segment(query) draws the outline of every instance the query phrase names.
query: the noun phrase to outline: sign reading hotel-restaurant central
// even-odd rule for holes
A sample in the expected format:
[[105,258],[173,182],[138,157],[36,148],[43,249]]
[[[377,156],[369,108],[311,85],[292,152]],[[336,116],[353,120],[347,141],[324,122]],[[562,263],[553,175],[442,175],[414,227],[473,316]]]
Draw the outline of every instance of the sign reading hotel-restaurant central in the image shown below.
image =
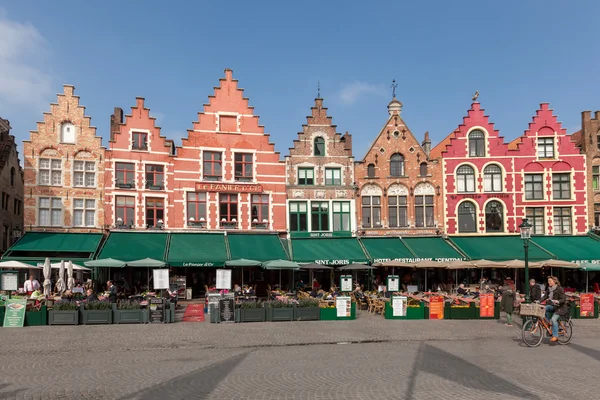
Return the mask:
[[197,182],[195,186],[196,186],[196,191],[221,192],[249,193],[262,193],[263,189],[262,185],[258,184],[249,184],[227,183],[201,183]]

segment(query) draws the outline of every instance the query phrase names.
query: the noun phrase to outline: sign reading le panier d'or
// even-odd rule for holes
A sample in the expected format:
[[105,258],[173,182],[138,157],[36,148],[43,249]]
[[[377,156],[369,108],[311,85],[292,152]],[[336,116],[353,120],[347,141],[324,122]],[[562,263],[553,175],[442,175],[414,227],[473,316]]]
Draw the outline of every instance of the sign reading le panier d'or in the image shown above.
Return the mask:
[[263,189],[262,185],[258,184],[231,183],[222,183],[218,182],[210,183],[205,183],[197,182],[195,186],[197,191],[220,192],[248,193],[262,193]]

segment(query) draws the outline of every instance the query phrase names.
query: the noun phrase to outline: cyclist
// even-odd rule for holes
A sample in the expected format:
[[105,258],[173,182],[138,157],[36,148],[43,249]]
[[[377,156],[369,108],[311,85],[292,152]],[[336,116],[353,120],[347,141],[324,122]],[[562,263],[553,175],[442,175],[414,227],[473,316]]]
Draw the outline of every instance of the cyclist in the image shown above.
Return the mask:
[[569,311],[568,308],[565,294],[563,289],[560,285],[558,278],[553,276],[548,276],[548,285],[541,299],[542,301],[546,301],[546,317],[552,324],[552,335],[551,342],[558,342],[558,321],[561,316],[567,315]]

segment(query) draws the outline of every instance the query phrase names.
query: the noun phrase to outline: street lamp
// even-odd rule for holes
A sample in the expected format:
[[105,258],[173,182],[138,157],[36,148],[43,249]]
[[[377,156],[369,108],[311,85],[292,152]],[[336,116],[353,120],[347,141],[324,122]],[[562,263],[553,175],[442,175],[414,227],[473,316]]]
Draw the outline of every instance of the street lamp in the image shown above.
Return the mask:
[[525,302],[528,303],[530,302],[529,271],[529,263],[528,256],[529,242],[531,234],[532,225],[528,221],[526,217],[522,221],[521,225],[519,225],[521,237],[523,241],[524,245],[524,252],[525,274]]
[[22,236],[22,232],[19,226],[17,226],[12,230],[13,244],[15,244]]

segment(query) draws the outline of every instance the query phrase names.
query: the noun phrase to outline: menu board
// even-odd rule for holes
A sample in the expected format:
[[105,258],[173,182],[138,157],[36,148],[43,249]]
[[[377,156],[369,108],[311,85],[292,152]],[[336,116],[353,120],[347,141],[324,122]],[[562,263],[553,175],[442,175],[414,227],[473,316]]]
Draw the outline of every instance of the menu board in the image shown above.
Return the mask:
[[393,316],[406,316],[407,304],[407,297],[403,296],[394,296],[392,299]]
[[229,269],[217,269],[216,272],[216,289],[220,290],[224,289],[231,290],[231,281],[232,271]]
[[165,303],[163,298],[149,298],[149,323],[165,323]]
[[16,291],[19,289],[18,286],[18,273],[16,272],[4,272],[0,274],[2,278],[0,285],[0,290],[11,291]]
[[444,319],[444,296],[432,296],[430,299],[429,310],[430,314],[429,315],[429,319],[435,319],[439,320]]
[[583,317],[593,317],[594,315],[594,295],[593,293],[589,293],[587,294],[581,294],[580,297],[580,316]]
[[494,294],[490,293],[483,293],[479,295],[480,303],[480,318],[494,318],[494,309],[495,305],[494,300]]
[[400,291],[400,283],[399,276],[395,275],[389,275],[387,279],[387,287],[389,292],[396,292]]
[[210,314],[211,305],[213,305],[214,310],[218,313],[219,311],[219,306],[220,306],[219,302],[221,298],[221,294],[217,293],[210,293],[206,296],[208,296],[208,313]]
[[407,290],[409,293],[413,293],[418,292],[418,286],[416,285],[409,285],[407,286]]
[[27,299],[7,299],[6,302],[6,307],[3,325],[5,327],[23,327],[24,323],[26,308]]
[[165,268],[166,269],[153,269],[153,286],[155,290],[168,289],[170,288],[169,279],[169,270]]
[[350,275],[342,275],[340,281],[341,292],[351,292],[353,291],[352,284],[352,276]]
[[235,312],[234,297],[228,297],[219,300],[219,312],[220,322],[235,322]]
[[337,317],[350,317],[351,315],[351,298],[349,297],[337,297],[336,300],[336,309]]

